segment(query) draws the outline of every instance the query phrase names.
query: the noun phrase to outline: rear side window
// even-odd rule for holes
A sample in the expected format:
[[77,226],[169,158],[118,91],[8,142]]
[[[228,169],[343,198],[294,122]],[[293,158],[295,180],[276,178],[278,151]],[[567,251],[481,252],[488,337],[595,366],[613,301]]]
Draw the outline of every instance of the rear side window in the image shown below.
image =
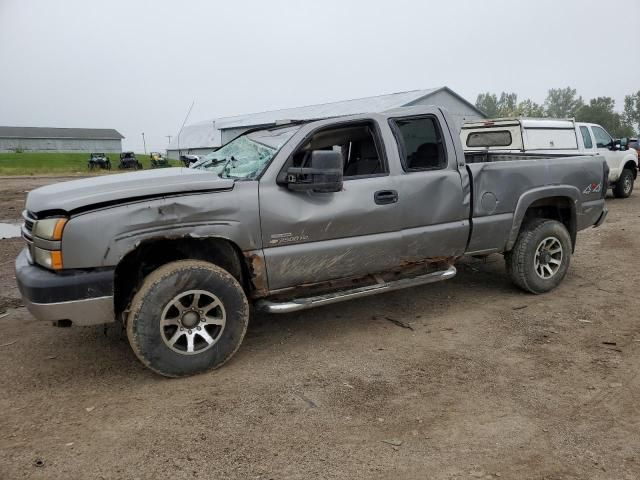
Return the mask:
[[582,126],[581,125],[580,130],[585,148],[589,148],[589,149],[593,147],[593,145],[590,133],[587,127],[586,126]]
[[447,166],[447,161],[441,133],[435,118],[431,117],[423,117],[419,118],[397,120],[392,122],[396,128],[400,151],[401,159],[406,170],[425,170],[442,169]]
[[468,136],[466,142],[466,147],[491,147],[510,146],[512,142],[512,137],[510,132],[506,130],[502,130],[500,131],[472,132]]

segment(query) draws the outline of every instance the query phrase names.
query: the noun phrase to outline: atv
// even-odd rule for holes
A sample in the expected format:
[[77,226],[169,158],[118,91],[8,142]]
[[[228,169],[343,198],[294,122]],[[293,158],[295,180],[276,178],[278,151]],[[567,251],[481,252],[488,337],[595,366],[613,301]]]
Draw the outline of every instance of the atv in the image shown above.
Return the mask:
[[160,168],[169,167],[170,165],[168,159],[160,153],[158,152],[151,152],[150,155],[151,168]]
[[88,162],[88,170],[100,169],[104,169],[111,170],[111,163],[109,157],[102,153],[91,153]]
[[138,161],[136,157],[134,152],[124,152],[120,154],[120,162],[118,166],[119,169],[132,169],[137,170],[143,168],[142,164]]

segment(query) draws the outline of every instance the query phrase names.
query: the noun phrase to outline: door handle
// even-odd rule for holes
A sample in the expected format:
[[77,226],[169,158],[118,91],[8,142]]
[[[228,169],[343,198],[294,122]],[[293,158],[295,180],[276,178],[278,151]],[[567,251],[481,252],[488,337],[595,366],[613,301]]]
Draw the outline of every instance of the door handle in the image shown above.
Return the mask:
[[395,190],[381,190],[374,193],[374,199],[375,203],[379,205],[383,205],[395,203],[398,201],[398,192]]

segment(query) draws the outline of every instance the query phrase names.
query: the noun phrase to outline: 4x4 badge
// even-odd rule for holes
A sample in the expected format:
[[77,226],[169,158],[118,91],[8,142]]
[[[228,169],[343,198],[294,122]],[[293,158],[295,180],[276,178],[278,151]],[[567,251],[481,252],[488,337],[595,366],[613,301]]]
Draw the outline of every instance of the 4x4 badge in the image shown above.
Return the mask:
[[601,192],[602,187],[602,183],[592,183],[583,190],[583,194],[597,193]]

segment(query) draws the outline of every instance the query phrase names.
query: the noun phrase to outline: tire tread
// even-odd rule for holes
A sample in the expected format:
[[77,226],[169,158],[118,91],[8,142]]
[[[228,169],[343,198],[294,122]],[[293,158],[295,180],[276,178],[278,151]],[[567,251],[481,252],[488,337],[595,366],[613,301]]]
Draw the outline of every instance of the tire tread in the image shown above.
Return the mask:
[[545,218],[535,218],[523,224],[513,249],[505,254],[506,268],[507,273],[514,284],[525,291],[536,294],[542,293],[533,287],[529,282],[526,267],[527,254],[531,243],[541,229],[551,222],[557,223],[565,227],[558,221]]
[[[141,347],[133,328],[133,319],[142,306],[146,295],[157,285],[173,274],[178,269],[184,270],[205,268],[216,271],[216,273],[236,286],[242,291],[242,287],[235,278],[229,272],[214,264],[200,260],[179,260],[164,265],[155,270],[145,278],[140,289],[136,293],[133,298],[127,317],[127,323],[126,328],[128,340],[135,355],[146,367],[162,376],[176,378],[190,376],[194,373],[185,372],[184,374],[177,374],[170,372],[163,371],[151,364],[149,360],[142,354]],[[236,348],[222,361],[208,369],[198,373],[205,373],[216,369],[222,366],[236,353],[240,346],[241,342],[238,342]],[[248,319],[249,313],[249,308],[248,303],[245,298],[243,315]],[[247,332],[248,320],[244,325],[242,336]]]
[[[628,198],[633,191],[634,184],[633,173],[629,168],[624,168],[618,180],[613,188],[613,193],[616,198]],[[628,175],[631,176],[631,188],[628,194],[624,192],[623,182],[622,180],[624,175]]]

